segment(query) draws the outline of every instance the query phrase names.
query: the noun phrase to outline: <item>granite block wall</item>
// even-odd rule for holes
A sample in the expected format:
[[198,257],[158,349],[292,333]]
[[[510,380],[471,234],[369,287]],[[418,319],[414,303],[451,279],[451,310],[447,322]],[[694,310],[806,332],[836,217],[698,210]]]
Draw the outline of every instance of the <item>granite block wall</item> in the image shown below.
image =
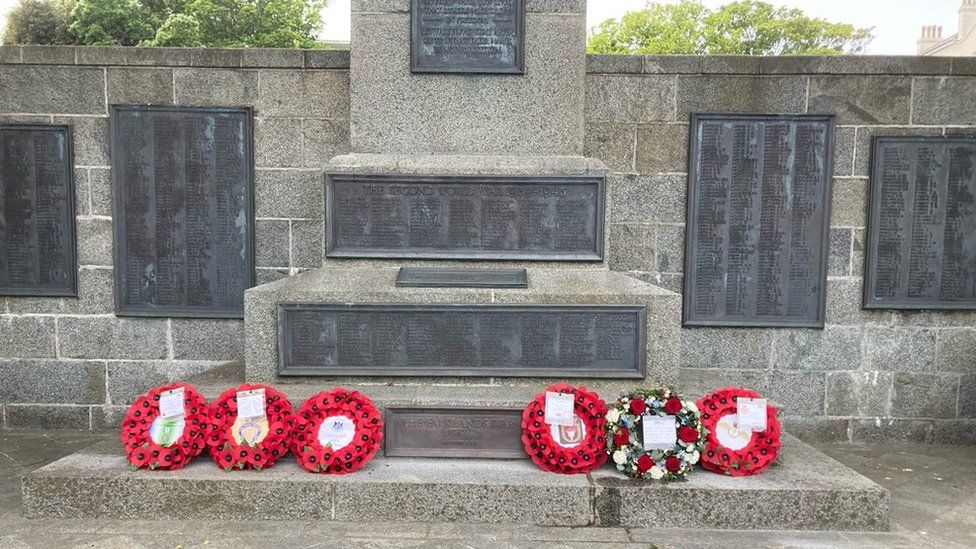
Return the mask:
[[[586,153],[610,166],[607,261],[610,268],[680,293],[682,284],[688,129],[690,112],[837,113],[836,175],[830,244],[827,326],[826,330],[712,329],[683,330],[679,349],[682,387],[691,395],[724,385],[747,385],[763,392],[783,408],[787,429],[808,439],[976,442],[976,313],[864,311],[860,308],[870,135],[885,133],[929,135],[976,133],[976,64],[971,59],[866,57],[794,57],[770,58],[653,56],[589,56],[586,80]],[[74,128],[80,265],[78,298],[0,298],[0,396],[4,427],[102,428],[113,423],[127,402],[150,385],[205,372],[243,357],[241,321],[115,318],[112,300],[111,209],[107,105],[115,103],[245,104],[255,108],[258,282],[268,282],[322,264],[322,173],[330,157],[350,152],[348,52],[288,50],[212,50],[46,47],[0,47],[0,121],[70,124]]]

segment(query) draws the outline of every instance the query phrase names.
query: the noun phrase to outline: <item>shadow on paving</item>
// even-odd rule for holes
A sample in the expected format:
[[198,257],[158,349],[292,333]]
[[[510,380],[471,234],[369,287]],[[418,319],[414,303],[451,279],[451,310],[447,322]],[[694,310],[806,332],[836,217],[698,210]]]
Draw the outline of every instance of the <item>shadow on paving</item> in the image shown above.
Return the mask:
[[892,531],[888,533],[711,531],[646,529],[534,527],[502,525],[272,521],[228,522],[204,521],[152,521],[23,519],[20,508],[20,475],[110,437],[74,432],[1,432],[0,437],[0,549],[43,548],[143,548],[150,549],[229,548],[238,549],[276,547],[299,548],[415,548],[566,548],[611,547],[624,549],[660,547],[894,547],[976,547],[976,447],[952,446],[853,444],[819,444],[817,448],[891,490]]

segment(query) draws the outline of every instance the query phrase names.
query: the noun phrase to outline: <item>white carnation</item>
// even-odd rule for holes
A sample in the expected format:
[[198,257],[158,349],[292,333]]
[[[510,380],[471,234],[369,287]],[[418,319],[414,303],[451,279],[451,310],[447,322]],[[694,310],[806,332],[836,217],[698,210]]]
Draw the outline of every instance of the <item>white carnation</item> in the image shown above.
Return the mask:
[[611,423],[615,423],[619,421],[620,417],[620,412],[616,408],[612,408],[606,415],[606,421]]
[[697,414],[699,411],[695,402],[689,401],[685,403],[685,408],[690,411]]
[[621,450],[617,450],[619,451],[614,452],[612,456],[613,461],[618,465],[623,464],[627,461],[627,456],[625,452]]
[[696,450],[687,460],[689,464],[693,465],[697,463],[699,463],[698,462],[700,458],[700,453]]
[[649,476],[655,480],[659,480],[663,478],[665,472],[661,468],[657,466],[653,466],[648,472]]

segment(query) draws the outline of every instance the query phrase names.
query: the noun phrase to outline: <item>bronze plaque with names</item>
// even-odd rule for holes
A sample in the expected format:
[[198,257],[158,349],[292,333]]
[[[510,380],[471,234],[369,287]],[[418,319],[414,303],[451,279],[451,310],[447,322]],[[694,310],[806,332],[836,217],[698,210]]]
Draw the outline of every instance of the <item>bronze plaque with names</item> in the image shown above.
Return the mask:
[[554,377],[640,379],[644,377],[646,350],[646,307],[637,305],[415,304],[278,303],[279,376],[327,376],[344,375],[394,377],[398,376],[451,377]]
[[872,147],[872,165],[865,275],[864,307],[870,309],[976,309],[976,137],[874,137]]
[[73,153],[70,127],[64,126],[2,124],[0,128],[0,295],[21,296],[77,296],[77,283],[75,187],[73,176]]
[[364,174],[329,174],[326,178],[326,256],[342,258],[448,259],[587,261],[600,261],[603,256],[605,201],[605,176],[459,176]]
[[518,74],[524,71],[524,32],[525,0],[411,0],[411,71],[421,73]]
[[385,455],[391,457],[481,458],[514,459],[526,458],[526,454],[521,439],[522,431],[521,426],[522,408],[484,408],[394,407],[385,409]]
[[687,210],[686,258],[683,317],[685,326],[824,327],[833,164],[834,116],[806,115],[718,115],[693,115]]
[[243,318],[244,291],[255,284],[252,113],[250,108],[157,106],[112,106],[111,112],[116,314],[126,316]]

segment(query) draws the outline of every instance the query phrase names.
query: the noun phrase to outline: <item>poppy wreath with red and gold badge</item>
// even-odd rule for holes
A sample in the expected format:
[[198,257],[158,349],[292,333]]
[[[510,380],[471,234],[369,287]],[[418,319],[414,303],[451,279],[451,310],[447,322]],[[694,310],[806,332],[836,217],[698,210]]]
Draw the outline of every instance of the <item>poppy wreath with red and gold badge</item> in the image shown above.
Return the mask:
[[[136,469],[179,470],[204,451],[210,411],[205,399],[194,387],[181,383],[174,383],[152,389],[135,400],[128,410],[122,424],[121,436],[127,459]],[[183,415],[164,419],[160,413],[160,395],[176,393],[181,390],[183,397]]]
[[[207,443],[212,457],[216,464],[225,470],[240,469],[260,470],[271,466],[288,452],[296,417],[290,402],[284,394],[269,386],[245,384],[226,390],[211,404],[211,420]],[[249,393],[264,390],[264,417],[239,417],[238,393]]]
[[383,424],[381,414],[369,398],[358,392],[338,388],[320,393],[304,401],[298,413],[292,448],[300,464],[306,471],[328,474],[346,474],[362,468],[375,456],[383,436]]
[[768,468],[776,459],[781,446],[780,441],[781,428],[778,419],[778,412],[775,407],[766,405],[766,429],[762,432],[739,428],[738,422],[738,399],[761,399],[760,395],[750,390],[739,388],[725,388],[704,396],[698,403],[703,423],[708,430],[706,445],[701,461],[704,468],[717,473],[733,476],[749,476],[759,474]]
[[[605,449],[606,443],[604,435],[607,404],[597,393],[589,391],[584,387],[575,388],[565,383],[561,383],[548,388],[533,399],[524,410],[522,416],[522,440],[526,452],[534,463],[545,471],[563,474],[584,474],[599,467],[607,461]],[[570,425],[551,425],[546,422],[546,395],[550,392],[574,395],[574,423]]]

